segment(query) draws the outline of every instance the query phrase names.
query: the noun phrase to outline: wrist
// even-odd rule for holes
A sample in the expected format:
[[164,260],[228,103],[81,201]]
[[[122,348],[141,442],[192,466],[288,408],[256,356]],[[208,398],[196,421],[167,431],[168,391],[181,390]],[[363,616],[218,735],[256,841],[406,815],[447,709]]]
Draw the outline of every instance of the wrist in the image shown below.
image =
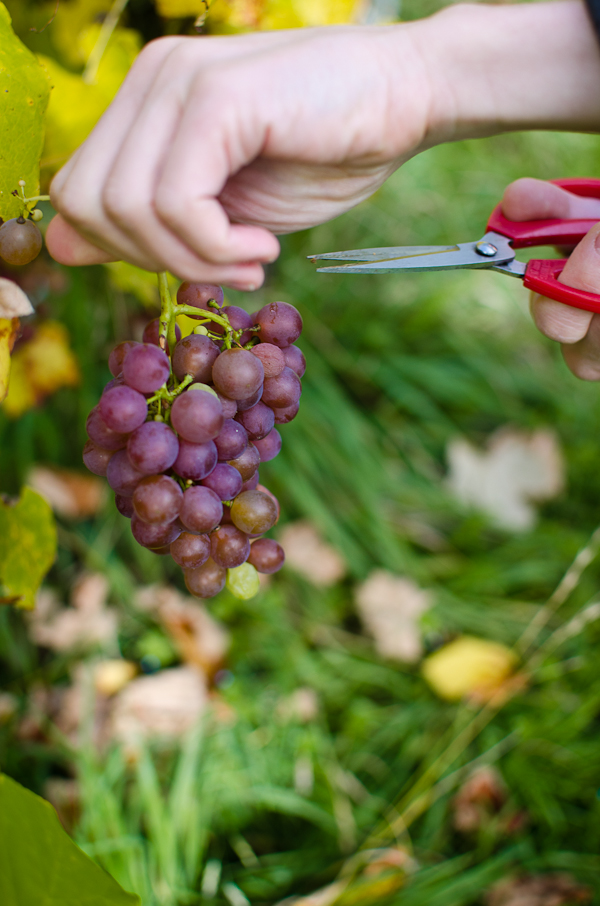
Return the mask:
[[430,112],[425,147],[445,141],[485,136],[504,131],[532,129],[552,129],[593,132],[600,130],[600,50],[583,1],[532,3],[513,5],[459,5],[448,8],[430,18],[413,23],[413,39],[425,61],[425,68],[430,74]]

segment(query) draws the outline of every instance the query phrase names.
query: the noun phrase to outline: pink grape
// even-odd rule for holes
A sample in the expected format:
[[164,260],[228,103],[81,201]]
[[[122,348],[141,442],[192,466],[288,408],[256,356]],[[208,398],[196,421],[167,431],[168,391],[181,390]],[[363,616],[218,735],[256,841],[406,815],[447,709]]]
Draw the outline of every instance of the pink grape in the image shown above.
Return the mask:
[[173,542],[171,543],[170,552],[173,559],[179,566],[185,569],[192,569],[200,567],[208,560],[211,550],[211,544],[209,534],[194,534],[186,532],[182,532],[180,536]]
[[298,311],[290,304],[283,302],[275,302],[266,305],[253,315],[254,324],[261,328],[257,335],[261,342],[271,343],[281,348],[289,346],[299,337],[302,330],[302,319]]
[[86,423],[86,430],[91,441],[97,446],[107,450],[116,451],[124,448],[127,445],[128,435],[114,431],[107,426],[102,417],[98,405],[91,410]]
[[199,481],[209,475],[216,466],[218,459],[217,448],[214,441],[209,441],[203,444],[194,444],[180,437],[178,455],[172,467],[174,472],[185,480]]
[[259,440],[255,440],[254,443],[259,452],[261,458],[261,462],[266,462],[275,458],[280,452],[282,445],[282,440],[280,434],[274,427],[267,436]]
[[127,452],[132,464],[145,475],[152,475],[165,471],[171,467],[177,458],[179,447],[177,436],[164,422],[150,421],[144,423],[131,434],[127,444]]
[[259,483],[257,486],[256,490],[260,491],[270,497],[275,505],[276,511],[276,524],[279,520],[280,516],[280,505],[278,500],[274,494],[266,487]]
[[194,388],[184,392],[175,399],[171,408],[171,423],[178,434],[191,443],[205,443],[215,438],[221,430],[224,421],[221,403],[213,394],[198,388]]
[[213,560],[209,558],[204,565],[196,569],[184,569],[184,575],[185,583],[188,590],[193,596],[201,598],[209,598],[213,597],[221,591],[225,585],[227,574],[226,569],[216,564]]
[[272,410],[262,402],[258,402],[255,406],[241,413],[237,413],[236,420],[242,424],[247,431],[249,439],[252,441],[266,437],[274,426],[274,414]]
[[287,365],[283,370],[280,375],[265,380],[261,400],[272,409],[279,408],[285,408],[299,401],[302,389],[300,380],[297,374],[290,368]]
[[283,566],[285,559],[285,554],[283,548],[275,540],[262,538],[252,542],[248,562],[256,568],[259,573],[270,574],[277,572]]
[[114,348],[109,355],[108,362],[109,369],[114,377],[117,377],[122,372],[124,360],[129,351],[138,345],[138,343],[133,341],[123,341]]
[[226,419],[220,432],[214,442],[218,452],[218,457],[220,461],[228,461],[240,455],[246,447],[248,443],[248,435],[243,425],[233,419]]
[[297,401],[289,406],[282,408],[273,408],[275,424],[286,424],[292,421],[296,416],[299,410],[299,402]]
[[242,484],[240,492],[241,493],[248,490],[254,490],[258,486],[259,480],[259,474],[257,470],[252,477]]
[[135,512],[131,518],[131,528],[133,536],[139,544],[145,547],[153,549],[157,549],[165,547],[169,545],[178,538],[182,530],[177,520],[169,523],[150,524],[142,521]]
[[135,489],[145,475],[133,466],[125,450],[118,450],[111,458],[110,462],[108,463],[106,476],[108,483],[113,490],[122,496],[132,496]]
[[261,384],[257,391],[250,397],[237,401],[237,412],[240,413],[245,411],[255,406],[260,400],[262,395],[263,389],[263,385]]
[[272,344],[264,342],[253,346],[251,350],[252,354],[261,360],[264,370],[265,378],[274,377],[281,373],[286,364],[283,350]]
[[126,384],[141,393],[152,393],[164,385],[170,375],[170,360],[166,353],[161,349],[151,344],[139,344],[128,352],[123,364],[123,374]]
[[234,417],[238,410],[238,402],[230,399],[217,391],[219,399],[222,405],[223,409],[223,413],[224,419],[228,419]]
[[229,464],[239,471],[243,481],[248,481],[255,473],[260,463],[260,455],[253,443],[249,443],[245,450],[239,456],[234,459],[229,461]]
[[178,342],[173,352],[172,361],[173,372],[181,382],[187,374],[192,375],[195,382],[208,383],[212,378],[212,367],[218,356],[220,351],[217,345],[208,336],[192,334]]
[[269,530],[277,522],[277,509],[271,496],[257,489],[240,493],[233,502],[231,508],[231,518],[234,525],[243,532],[247,534],[261,534]]
[[[187,305],[210,311],[218,311],[215,308],[208,305],[209,301],[214,300],[222,306],[224,299],[223,289],[217,285],[198,283],[193,283],[186,281],[180,285],[177,294],[177,303],[183,305]],[[194,318],[197,316],[191,315],[190,317]],[[202,317],[199,313],[198,318]]]
[[202,481],[202,485],[214,491],[221,500],[226,501],[232,500],[240,492],[242,484],[242,478],[238,470],[227,463],[218,463],[214,470]]
[[108,464],[114,452],[100,447],[95,444],[89,439],[84,446],[83,451],[83,461],[89,471],[98,476],[105,476]]
[[293,344],[281,350],[284,357],[285,365],[292,369],[297,374],[299,378],[302,378],[306,370],[306,359],[301,349]]
[[149,524],[155,524],[172,522],[179,516],[183,499],[183,493],[180,487],[173,478],[162,474],[149,476],[140,481],[133,494],[133,504],[135,512],[140,519]]
[[250,552],[250,542],[247,534],[241,531],[235,525],[224,525],[211,534],[211,556],[215,563],[224,568],[233,568],[245,562]]
[[264,370],[261,361],[249,351],[241,348],[231,348],[223,351],[216,360],[213,366],[212,373],[213,382],[217,391],[232,399],[239,400],[252,396],[259,388],[263,382],[264,376]]
[[[147,324],[144,330],[142,338],[143,343],[151,344],[160,347],[160,318],[155,318]],[[181,338],[181,328],[176,323],[175,328],[176,339],[178,342]],[[167,343],[167,352],[170,352],[169,347]]]
[[180,517],[182,524],[191,532],[205,533],[214,530],[219,523],[223,515],[223,506],[221,500],[215,492],[208,487],[196,486],[191,486],[184,491]]
[[252,316],[242,308],[232,305],[224,308],[224,313],[229,320],[231,327],[235,330],[241,330],[245,331],[241,335],[238,341],[242,346],[249,342],[255,334],[248,328],[252,328],[254,321]]
[[103,393],[99,405],[100,412],[104,421],[112,430],[122,433],[130,433],[145,422],[148,408],[146,400],[142,394],[128,386],[124,384],[114,386]]

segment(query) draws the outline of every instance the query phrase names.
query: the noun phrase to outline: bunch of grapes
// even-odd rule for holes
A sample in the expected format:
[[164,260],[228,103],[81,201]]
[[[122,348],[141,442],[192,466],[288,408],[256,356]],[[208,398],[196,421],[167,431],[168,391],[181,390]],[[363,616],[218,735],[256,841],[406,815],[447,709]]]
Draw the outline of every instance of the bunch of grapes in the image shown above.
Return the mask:
[[[161,316],[146,325],[142,343],[125,341],[113,348],[108,363],[113,376],[87,420],[88,439],[82,457],[90,472],[108,477],[120,513],[131,519],[131,531],[139,544],[159,554],[169,554],[182,567],[188,591],[199,598],[211,598],[226,585],[240,598],[252,597],[259,588],[258,573],[275,573],[284,564],[284,551],[276,541],[262,537],[279,519],[279,505],[274,495],[259,483],[259,464],[273,459],[281,450],[281,436],[276,427],[292,420],[298,412],[305,358],[295,343],[302,330],[302,317],[292,305],[281,301],[266,305],[253,315],[236,306],[225,306],[221,287],[187,282],[179,287],[176,304],[164,304]],[[200,321],[193,333],[182,339],[174,319],[180,312]]]

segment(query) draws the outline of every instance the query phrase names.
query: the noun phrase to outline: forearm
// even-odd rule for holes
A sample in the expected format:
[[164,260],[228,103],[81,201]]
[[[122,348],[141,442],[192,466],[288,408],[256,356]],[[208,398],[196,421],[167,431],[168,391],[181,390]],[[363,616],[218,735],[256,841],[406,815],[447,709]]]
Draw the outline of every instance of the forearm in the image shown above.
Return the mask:
[[505,131],[533,129],[554,129],[574,131],[600,131],[600,50],[583,0],[567,2],[534,3],[513,5],[460,5],[451,7],[426,20],[414,23],[413,37],[431,75],[431,105],[426,146],[444,141],[483,136]]

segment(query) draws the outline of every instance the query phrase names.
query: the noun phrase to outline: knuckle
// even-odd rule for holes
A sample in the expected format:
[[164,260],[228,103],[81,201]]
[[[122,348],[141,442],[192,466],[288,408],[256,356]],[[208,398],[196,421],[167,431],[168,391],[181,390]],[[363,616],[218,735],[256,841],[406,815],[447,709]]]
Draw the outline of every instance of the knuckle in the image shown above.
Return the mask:
[[130,191],[124,191],[122,187],[117,183],[107,182],[102,192],[102,205],[106,214],[110,219],[119,224],[127,224],[134,223],[139,218],[142,206],[139,199]]

